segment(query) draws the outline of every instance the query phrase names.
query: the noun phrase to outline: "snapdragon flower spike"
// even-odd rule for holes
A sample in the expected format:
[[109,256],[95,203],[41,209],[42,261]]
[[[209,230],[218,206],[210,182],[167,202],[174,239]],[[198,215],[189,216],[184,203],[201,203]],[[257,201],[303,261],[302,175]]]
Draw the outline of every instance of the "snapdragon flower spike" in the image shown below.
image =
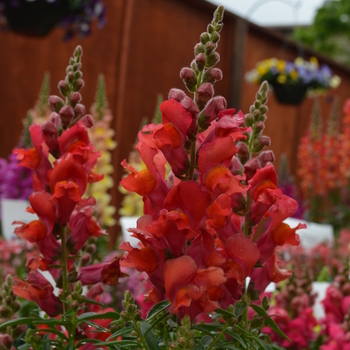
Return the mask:
[[[266,116],[267,84],[262,84],[250,114],[246,115],[232,108],[227,109],[224,97],[214,97],[212,84],[220,74],[212,70],[219,58],[215,51],[222,26],[223,7],[218,7],[207,33],[201,34],[201,42],[195,46],[195,58],[190,67],[182,69],[180,75],[189,91],[195,94],[191,100],[181,89],[171,89],[169,99],[161,104],[162,124],[144,126],[139,133],[139,141],[136,148],[148,169],[138,172],[123,161],[122,166],[131,172],[119,183],[127,190],[136,192],[144,198],[144,215],[137,221],[137,228],[128,229],[140,242],[139,247],[133,247],[127,242],[121,243],[120,248],[128,253],[121,257],[121,266],[132,267],[148,275],[151,288],[148,294],[153,302],[157,302],[165,295],[170,300],[174,312],[181,318],[188,314],[192,321],[201,313],[211,312],[220,307],[226,307],[247,296],[245,281],[249,276],[262,293],[269,282],[283,280],[289,276],[289,272],[279,269],[275,261],[275,248],[288,243],[299,245],[298,235],[294,232],[303,226],[293,229],[281,222],[297,209],[296,202],[282,193],[277,187],[277,176],[271,163],[274,159],[271,151],[262,151],[270,141],[262,133]],[[259,240],[255,235],[256,226],[266,217],[271,217],[271,225]],[[170,164],[172,171],[169,178],[165,177],[165,162]]]
[[28,277],[25,281],[15,278],[14,289],[16,294],[28,300],[34,300],[50,317],[60,313],[62,309],[59,299],[52,294],[53,288],[40,274],[37,269],[48,270],[55,279],[58,287],[62,289],[62,298],[66,298],[70,292],[69,283],[79,280],[85,285],[102,282],[112,285],[117,284],[120,277],[124,277],[119,268],[119,258],[115,258],[112,262],[88,266],[80,267],[84,264],[74,264],[79,252],[90,237],[97,237],[105,233],[94,217],[96,200],[92,197],[84,199],[84,194],[89,183],[101,180],[103,175],[96,175],[93,170],[101,154],[95,151],[89,138],[88,129],[91,124],[91,116],[85,114],[85,108],[81,103],[80,89],[84,86],[81,70],[82,47],[77,47],[67,69],[67,78],[59,83],[59,89],[65,101],[57,96],[51,96],[48,100],[55,111],[51,115],[50,120],[41,126],[33,124],[29,129],[34,149],[14,151],[22,165],[34,170],[33,179],[34,192],[29,196],[30,206],[26,211],[37,214],[39,220],[34,220],[27,224],[16,221],[15,235],[37,244],[41,255],[27,264],[29,270]]

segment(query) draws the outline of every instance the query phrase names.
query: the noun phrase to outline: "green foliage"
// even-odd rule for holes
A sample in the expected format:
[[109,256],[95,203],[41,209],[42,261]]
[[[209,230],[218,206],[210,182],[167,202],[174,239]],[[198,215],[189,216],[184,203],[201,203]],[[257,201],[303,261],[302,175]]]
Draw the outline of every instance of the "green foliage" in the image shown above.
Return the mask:
[[295,29],[292,35],[293,39],[320,52],[341,63],[348,65],[350,65],[350,2],[347,0],[332,0],[327,2],[318,10],[313,24],[311,27]]

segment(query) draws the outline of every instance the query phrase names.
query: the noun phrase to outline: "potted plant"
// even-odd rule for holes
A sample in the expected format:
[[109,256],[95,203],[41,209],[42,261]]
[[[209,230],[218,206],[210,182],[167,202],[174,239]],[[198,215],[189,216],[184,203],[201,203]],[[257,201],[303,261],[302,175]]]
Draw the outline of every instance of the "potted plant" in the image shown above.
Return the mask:
[[246,77],[247,81],[258,84],[266,80],[272,87],[278,101],[283,104],[297,105],[301,103],[306,94],[313,95],[318,95],[323,93],[329,89],[338,87],[340,83],[340,78],[332,73],[329,67],[325,64],[319,65],[317,58],[311,57],[308,62],[299,56],[294,62],[272,58],[266,59],[257,63],[256,67],[252,70],[246,73]]

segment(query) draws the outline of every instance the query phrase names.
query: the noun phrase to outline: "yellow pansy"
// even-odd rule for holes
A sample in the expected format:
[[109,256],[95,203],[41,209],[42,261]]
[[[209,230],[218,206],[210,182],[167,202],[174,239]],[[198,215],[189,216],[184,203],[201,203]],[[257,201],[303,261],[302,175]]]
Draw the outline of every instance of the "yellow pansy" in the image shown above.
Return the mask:
[[291,79],[293,80],[297,80],[298,78],[298,74],[297,70],[293,70],[290,74]]
[[278,71],[278,72],[282,72],[284,71],[286,66],[286,62],[283,60],[278,60],[277,65],[276,63],[276,67]]
[[287,80],[287,76],[283,74],[279,75],[277,78],[277,82],[281,84],[285,84]]

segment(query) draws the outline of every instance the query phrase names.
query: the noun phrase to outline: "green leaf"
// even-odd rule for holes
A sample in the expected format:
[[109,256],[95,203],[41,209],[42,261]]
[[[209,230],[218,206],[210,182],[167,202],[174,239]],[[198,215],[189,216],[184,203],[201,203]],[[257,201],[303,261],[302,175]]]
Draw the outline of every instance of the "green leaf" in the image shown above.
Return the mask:
[[259,345],[261,349],[266,350],[272,350],[271,346],[264,341],[258,337],[254,336],[251,336],[252,339],[256,341]]
[[145,321],[141,321],[140,324],[140,328],[142,335],[143,335],[150,350],[160,350],[157,340],[151,329],[151,325],[147,322]]
[[133,341],[129,340],[119,340],[121,341],[105,342],[99,342],[94,344],[97,346],[109,346],[116,345],[118,349],[119,348],[125,348],[127,347],[128,349],[135,348],[140,348],[140,343],[138,342]]
[[63,325],[63,321],[60,319],[39,319],[37,318],[33,320],[33,324],[36,325],[42,324],[49,325]]
[[49,334],[45,334],[45,336],[43,338],[42,350],[50,350],[51,348],[50,343],[46,340],[49,340]]
[[290,342],[290,340],[280,329],[272,318],[267,313],[263,308],[257,305],[253,304],[250,305],[258,315],[264,317],[265,319],[266,324],[278,334]]
[[111,319],[115,320],[119,319],[120,316],[119,313],[115,312],[98,313],[92,312],[87,312],[89,313],[84,313],[79,316],[78,317],[78,324],[87,320],[98,319]]
[[31,345],[26,343],[24,344],[23,344],[17,347],[18,350],[25,350],[31,348]]
[[83,344],[88,343],[100,343],[100,340],[99,339],[85,338],[87,339],[83,339],[76,343],[76,349],[79,349]]
[[236,315],[232,313],[220,308],[221,309],[217,309],[214,311],[218,314],[225,316],[232,317],[236,317]]
[[226,342],[225,343],[219,344],[218,343],[215,347],[215,349],[224,349],[224,350],[228,349],[235,350],[239,350],[239,348],[238,348],[234,345],[230,344]]
[[21,318],[10,320],[0,325],[0,330],[1,330],[8,327],[13,326],[25,324],[30,325],[32,325],[35,318],[29,317],[23,317],[25,318]]
[[169,313],[165,313],[165,314],[158,318],[153,322],[151,324],[151,328],[154,329],[156,325],[164,320],[164,319],[168,318]]
[[[42,332],[51,333],[55,334],[62,338],[66,341],[68,342],[69,340],[65,335],[64,333],[59,331],[55,329],[51,329],[41,328],[40,330],[41,334]],[[46,335],[45,336],[45,337],[49,335],[48,334]]]
[[257,346],[257,345],[254,344],[251,340],[247,339],[246,338],[246,342],[250,345],[256,350],[260,350],[259,349]]
[[115,338],[119,336],[130,332],[134,330],[134,327],[127,327],[123,328],[117,331],[107,338],[106,341],[110,340],[111,339]]
[[210,344],[211,344],[213,340],[211,336],[207,335],[205,335],[195,346],[193,349],[194,350],[203,350],[207,349]]
[[146,320],[148,321],[157,315],[162,311],[168,308],[171,304],[169,300],[165,300],[163,301],[162,301],[153,306],[149,311]]
[[236,340],[242,345],[245,350],[247,347],[245,343],[241,337],[237,334],[229,330],[226,330],[226,333]]
[[65,350],[74,350],[75,348],[75,346],[74,341],[70,341],[66,347]]
[[236,303],[235,303],[234,307],[234,311],[237,317],[240,317],[243,313],[244,311],[248,306],[246,302],[241,301]]

